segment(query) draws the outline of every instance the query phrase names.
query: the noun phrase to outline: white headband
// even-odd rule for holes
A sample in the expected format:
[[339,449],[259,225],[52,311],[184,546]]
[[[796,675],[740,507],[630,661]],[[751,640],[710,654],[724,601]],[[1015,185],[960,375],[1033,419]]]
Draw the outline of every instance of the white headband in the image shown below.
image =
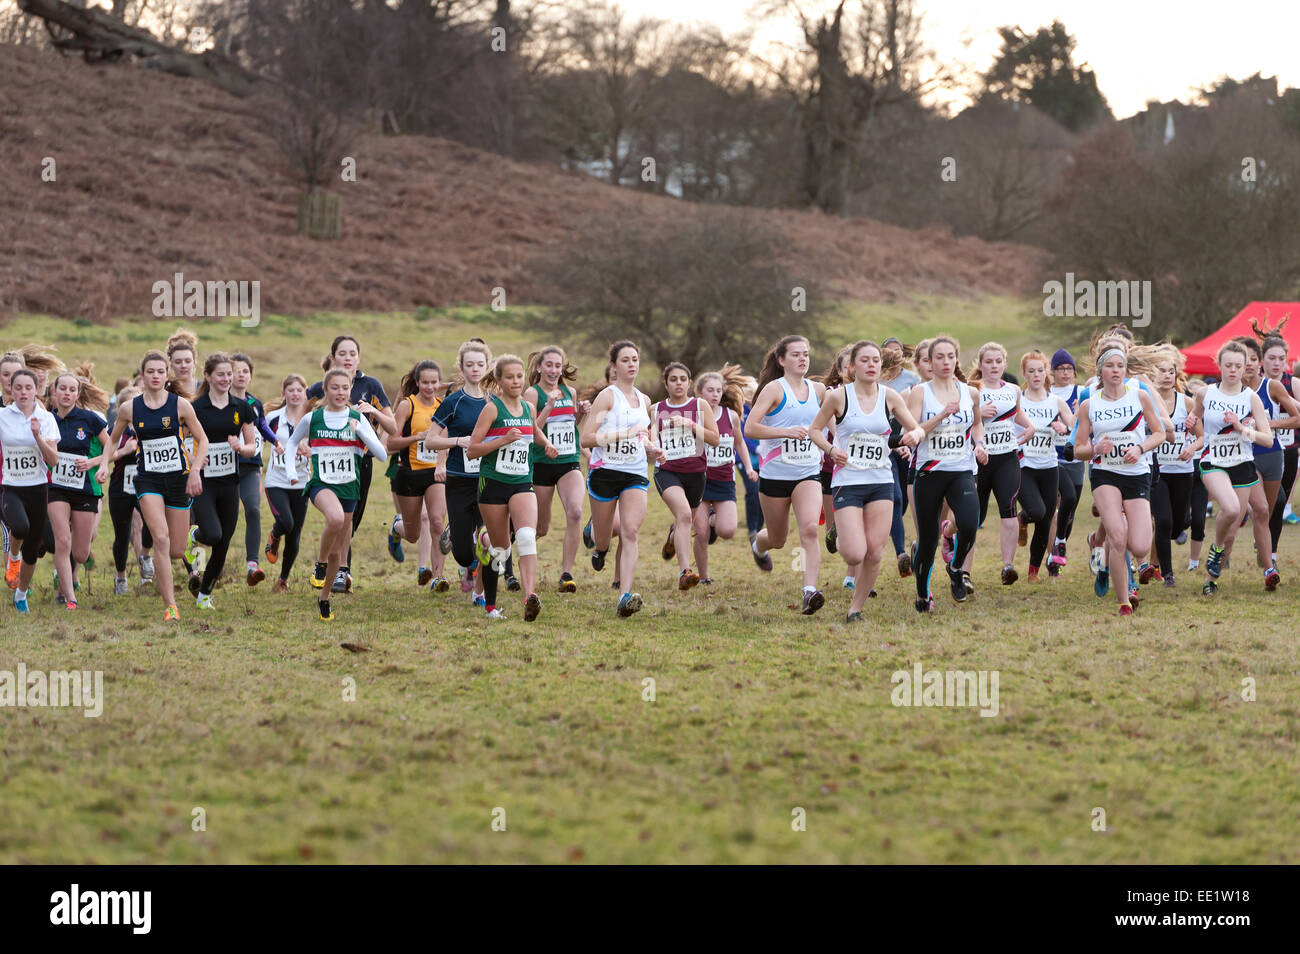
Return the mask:
[[1099,359],[1097,363],[1098,368],[1105,364],[1111,356],[1118,356],[1123,358],[1127,367],[1127,356],[1125,352],[1118,348],[1110,348],[1105,351]]

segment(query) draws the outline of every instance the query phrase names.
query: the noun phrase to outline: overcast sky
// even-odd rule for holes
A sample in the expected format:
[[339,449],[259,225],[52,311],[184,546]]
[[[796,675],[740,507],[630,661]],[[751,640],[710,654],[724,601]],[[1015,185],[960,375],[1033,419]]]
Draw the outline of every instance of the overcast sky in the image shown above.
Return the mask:
[[[1225,74],[1241,79],[1258,71],[1277,76],[1281,87],[1300,86],[1300,0],[1247,0],[1235,3],[1218,0],[922,0],[926,41],[944,63],[983,71],[991,62],[999,46],[996,27],[1016,24],[1030,31],[1059,17],[1077,40],[1076,62],[1087,62],[1096,73],[1102,91],[1117,117],[1129,116],[1151,100],[1189,99],[1191,91]],[[752,0],[620,0],[629,13],[677,21],[710,20],[730,33],[746,27]],[[775,23],[766,25],[759,36],[799,37]],[[805,8],[834,8],[830,0],[801,0]]]

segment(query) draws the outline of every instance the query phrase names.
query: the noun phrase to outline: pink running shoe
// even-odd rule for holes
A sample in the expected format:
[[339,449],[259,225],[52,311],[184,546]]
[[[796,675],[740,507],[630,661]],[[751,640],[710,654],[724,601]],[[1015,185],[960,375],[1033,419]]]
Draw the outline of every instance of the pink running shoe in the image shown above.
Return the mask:
[[941,527],[941,557],[945,565],[950,565],[952,561],[954,553],[952,542],[952,536],[948,533],[951,526],[951,521],[943,520]]

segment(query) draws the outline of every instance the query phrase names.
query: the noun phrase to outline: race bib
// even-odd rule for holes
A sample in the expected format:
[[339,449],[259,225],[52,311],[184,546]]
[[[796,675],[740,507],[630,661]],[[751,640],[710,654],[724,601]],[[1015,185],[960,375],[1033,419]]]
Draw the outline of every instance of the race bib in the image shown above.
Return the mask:
[[1234,431],[1229,433],[1211,435],[1207,440],[1205,450],[1202,457],[1202,462],[1223,468],[1229,468],[1246,462],[1252,459],[1250,446],[1243,436]]
[[1008,452],[1014,450],[1016,446],[1013,431],[1012,421],[1000,421],[985,423],[985,438],[986,450],[990,455]]
[[290,474],[287,464],[285,453],[281,451],[273,451],[271,458],[271,469],[278,471],[287,478],[296,478],[300,481],[305,481],[309,476],[309,460],[295,453],[295,471]]
[[186,436],[183,441],[186,457],[192,460],[193,458],[195,447],[195,439],[191,436]]
[[1036,430],[1032,439],[1024,445],[1024,453],[1027,458],[1038,460],[1054,458],[1055,454],[1053,437],[1056,433],[1049,428]]
[[1053,448],[1061,448],[1072,442],[1071,434],[1068,430],[1063,434],[1059,434],[1051,430],[1052,439],[1051,437]]
[[438,451],[426,447],[422,438],[415,444],[415,457],[418,462],[429,464],[436,464]]
[[1161,468],[1190,462],[1184,462],[1179,458],[1186,446],[1185,434],[1178,434],[1175,441],[1163,441],[1157,451],[1157,462]]
[[1275,432],[1280,446],[1283,450],[1289,448],[1295,444],[1296,438],[1294,429],[1280,430]]
[[810,438],[799,439],[795,438],[782,438],[780,458],[782,462],[788,465],[799,467],[804,467],[820,463],[821,457],[821,452]]
[[235,451],[229,443],[221,442],[209,446],[207,463],[203,470],[203,476],[213,478],[235,475],[236,470]]
[[929,457],[942,463],[953,463],[965,461],[969,455],[966,432],[960,425],[955,426],[941,426],[934,429],[929,436]]
[[4,448],[3,460],[4,480],[9,483],[36,483],[42,478],[40,453],[35,446],[15,446]]
[[85,456],[65,453],[59,453],[57,463],[51,471],[51,481],[53,485],[74,490],[83,490],[88,472],[78,472],[76,462],[89,459]]
[[661,430],[660,434],[661,444],[665,453],[665,459],[669,461],[698,456],[698,449],[693,428],[681,427],[674,427]]
[[1110,451],[1106,454],[1094,457],[1093,464],[1101,469],[1112,469],[1124,466],[1131,466],[1123,459],[1128,449],[1141,443],[1134,432],[1118,432],[1103,435],[1094,439],[1097,444],[1104,438],[1109,438],[1112,443]]
[[636,437],[625,437],[602,447],[602,463],[610,465],[626,465],[634,463],[639,457],[640,444]]
[[351,448],[337,447],[323,447],[314,452],[318,477],[323,482],[330,485],[343,485],[355,481],[357,476],[356,456]]
[[143,467],[145,472],[158,474],[178,472],[183,469],[180,448],[175,437],[168,437],[144,441],[140,446],[143,453]]
[[734,436],[730,435],[720,436],[719,444],[715,447],[706,445],[706,467],[731,467],[735,461],[734,448]]
[[264,440],[260,431],[255,431],[255,443],[254,441],[255,451],[252,459],[251,457],[249,462],[256,461],[260,461],[263,452],[264,444]]
[[124,494],[131,495],[135,495],[135,479],[137,471],[137,465],[133,464],[129,464],[124,467],[122,485]]
[[480,473],[482,457],[470,459],[463,448],[462,450],[463,470],[466,475],[477,475]]
[[576,429],[573,419],[568,418],[551,421],[549,419],[546,424],[546,439],[557,449],[557,456],[561,457],[574,454],[577,450]]
[[889,467],[887,439],[882,435],[864,432],[850,434],[845,442],[844,449],[848,457],[847,466],[854,470],[865,470],[885,468]]
[[521,438],[498,449],[495,470],[500,474],[511,476],[526,476],[529,472],[529,449],[532,441]]

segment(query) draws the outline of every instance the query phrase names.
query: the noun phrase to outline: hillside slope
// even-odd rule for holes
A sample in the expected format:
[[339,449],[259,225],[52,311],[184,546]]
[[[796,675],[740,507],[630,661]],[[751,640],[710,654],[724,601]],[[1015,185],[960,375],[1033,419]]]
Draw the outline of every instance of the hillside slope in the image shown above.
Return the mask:
[[[600,212],[675,216],[699,214],[699,208],[667,198],[636,194],[545,165],[519,163],[436,138],[367,136],[356,144],[358,182],[337,185],[344,203],[344,238],[322,243],[295,236],[296,191],[271,140],[247,114],[248,104],[202,83],[126,66],[98,66],[25,48],[0,46],[0,163],[7,187],[0,191],[0,309],[99,319],[114,315],[149,314],[153,283],[181,270],[188,279],[260,279],[263,311],[298,314],[321,310],[394,310],[487,300],[493,286],[505,286],[511,303],[539,302],[545,294],[527,268],[529,259],[542,249],[568,240],[589,215]],[[805,212],[753,210],[745,213],[789,232],[807,269],[838,296],[885,302],[908,294],[1019,295],[1029,287],[1037,254],[1032,249]],[[44,156],[57,162],[57,182],[43,183],[40,176]]]

